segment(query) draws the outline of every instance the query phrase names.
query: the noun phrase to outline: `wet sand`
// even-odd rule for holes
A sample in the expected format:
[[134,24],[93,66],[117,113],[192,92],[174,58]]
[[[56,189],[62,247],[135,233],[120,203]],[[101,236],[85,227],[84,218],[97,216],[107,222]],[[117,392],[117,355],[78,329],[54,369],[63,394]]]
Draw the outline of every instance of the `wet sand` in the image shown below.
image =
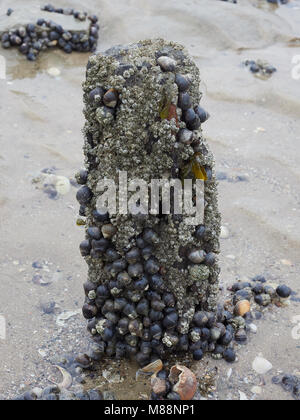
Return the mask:
[[[211,399],[240,399],[240,390],[250,399],[281,400],[292,398],[279,387],[271,384],[271,378],[279,372],[300,373],[299,358],[300,341],[292,338],[293,317],[300,315],[299,293],[300,209],[299,181],[300,177],[300,81],[292,78],[292,57],[300,54],[300,42],[290,40],[300,37],[300,0],[295,0],[278,9],[264,0],[239,0],[238,5],[216,0],[150,1],[144,0],[88,1],[83,4],[85,10],[99,15],[101,27],[98,51],[104,50],[113,45],[159,36],[180,42],[187,47],[199,66],[202,78],[203,104],[212,116],[202,128],[216,157],[218,173],[226,173],[227,179],[220,181],[220,205],[224,224],[229,230],[229,238],[222,239],[221,280],[225,297],[227,285],[262,274],[272,283],[289,285],[298,295],[287,308],[271,308],[257,324],[258,332],[238,352],[239,362],[231,366],[208,358],[192,366],[201,376],[204,369],[218,369],[216,388]],[[56,376],[52,366],[64,353],[75,353],[85,348],[87,336],[80,310],[83,298],[82,285],[86,276],[86,266],[79,253],[78,246],[83,236],[83,228],[76,226],[78,207],[75,197],[76,187],[72,186],[69,193],[56,200],[50,199],[34,181],[45,168],[55,168],[54,173],[71,179],[83,163],[81,130],[83,125],[81,84],[84,78],[88,54],[65,55],[58,51],[42,54],[36,63],[27,62],[15,49],[0,51],[7,61],[7,80],[0,80],[0,109],[1,115],[0,148],[0,314],[5,316],[7,324],[7,340],[0,340],[0,395],[7,399],[35,384],[49,385],[49,377]],[[256,77],[240,64],[247,59],[265,59],[279,70],[267,81]],[[126,384],[130,389],[130,399],[138,398],[140,385],[133,383],[136,366],[129,366],[124,381],[116,392],[118,398],[126,398]],[[260,353],[273,364],[273,370],[262,378],[251,369],[252,361]],[[52,300],[57,304],[52,315],[44,314],[39,305]],[[25,2],[2,0],[0,13]],[[77,1],[57,1],[54,5],[82,8],[82,3]],[[71,312],[64,324],[57,325],[57,317],[64,312]],[[39,274],[49,285],[34,284],[32,277]],[[57,67],[61,73],[58,77],[49,76],[47,69]],[[254,385],[261,385],[261,394],[254,396],[251,390]],[[40,2],[28,0],[26,7]],[[235,182],[238,175],[243,180]]]

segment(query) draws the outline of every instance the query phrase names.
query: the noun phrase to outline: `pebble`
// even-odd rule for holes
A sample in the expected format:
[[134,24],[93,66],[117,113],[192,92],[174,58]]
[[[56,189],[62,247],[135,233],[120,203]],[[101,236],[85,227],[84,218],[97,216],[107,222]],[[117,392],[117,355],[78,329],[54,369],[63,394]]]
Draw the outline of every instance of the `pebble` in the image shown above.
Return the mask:
[[258,386],[254,386],[251,390],[252,393],[257,395],[261,395],[262,393],[262,388]]
[[221,231],[220,238],[223,239],[228,239],[229,237],[229,229],[225,226],[221,226]]
[[50,314],[54,313],[55,308],[56,304],[55,301],[52,300],[48,302],[41,302],[40,306],[42,311],[46,314]]
[[250,324],[249,325],[250,331],[255,334],[257,333],[258,329],[256,325],[252,323]]
[[244,392],[238,391],[240,396],[240,400],[243,401],[248,401],[248,398]]
[[267,360],[261,357],[256,357],[252,364],[252,366],[253,370],[257,372],[258,374],[263,375],[269,372],[273,367],[271,363]]
[[175,70],[177,64],[175,60],[169,57],[165,56],[162,56],[158,58],[157,62],[162,69],[163,70],[167,72],[171,72]]
[[57,176],[57,178],[55,186],[57,193],[61,195],[65,195],[70,191],[71,185],[69,179],[63,176]]
[[58,68],[54,67],[50,67],[52,68],[47,69],[47,73],[51,76],[53,77],[57,77],[60,76],[61,72]]

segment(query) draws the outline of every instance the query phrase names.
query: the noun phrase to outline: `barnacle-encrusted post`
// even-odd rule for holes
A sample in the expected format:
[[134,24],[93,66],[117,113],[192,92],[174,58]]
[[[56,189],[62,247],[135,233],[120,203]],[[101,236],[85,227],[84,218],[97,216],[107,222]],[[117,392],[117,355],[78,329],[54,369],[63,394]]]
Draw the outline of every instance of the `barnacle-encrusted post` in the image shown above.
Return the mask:
[[[199,105],[201,97],[199,71],[182,46],[171,42],[147,40],[133,45],[115,47],[102,54],[90,56],[84,88],[85,142],[84,148],[86,169],[77,174],[77,180],[82,186],[77,195],[80,206],[80,215],[86,218],[86,237],[79,247],[88,265],[88,280],[85,285],[86,300],[82,312],[88,320],[88,328],[94,338],[93,357],[98,360],[104,354],[119,357],[134,355],[137,361],[143,366],[156,357],[164,358],[171,352],[190,351],[199,356],[200,327],[207,326],[213,327],[216,322],[219,269],[217,259],[219,248],[220,216],[217,205],[217,190],[214,168],[214,159],[202,135],[201,126],[208,118],[208,114]],[[122,214],[118,209],[114,215],[96,207],[100,193],[98,186],[101,179],[111,179],[118,185],[120,172],[127,172],[128,181],[142,178],[149,186],[152,179],[201,179],[204,184],[204,212],[202,224],[195,226],[186,223],[187,214],[164,214],[161,210],[156,214]]]

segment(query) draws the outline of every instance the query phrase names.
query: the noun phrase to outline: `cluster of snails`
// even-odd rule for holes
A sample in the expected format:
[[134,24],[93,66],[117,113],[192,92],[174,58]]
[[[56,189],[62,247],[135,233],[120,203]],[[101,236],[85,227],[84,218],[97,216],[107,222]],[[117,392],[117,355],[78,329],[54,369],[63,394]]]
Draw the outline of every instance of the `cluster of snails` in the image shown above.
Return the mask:
[[89,19],[91,23],[88,34],[84,31],[77,33],[73,33],[64,29],[61,25],[50,19],[40,19],[34,24],[30,23],[26,26],[21,26],[17,29],[6,32],[1,36],[2,47],[6,49],[13,47],[18,47],[19,51],[30,61],[35,61],[40,53],[50,48],[58,47],[68,54],[73,51],[82,52],[94,52],[97,48],[99,25],[97,16],[89,16],[85,13],[76,12],[71,9],[56,9],[47,4],[42,10],[63,14],[73,14],[75,19],[84,20]]

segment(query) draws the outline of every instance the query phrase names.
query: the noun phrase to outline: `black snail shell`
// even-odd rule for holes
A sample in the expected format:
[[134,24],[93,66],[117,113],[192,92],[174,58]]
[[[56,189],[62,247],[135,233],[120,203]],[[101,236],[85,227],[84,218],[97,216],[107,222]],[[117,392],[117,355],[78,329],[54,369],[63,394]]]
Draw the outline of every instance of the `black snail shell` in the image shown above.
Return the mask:
[[78,201],[81,205],[88,205],[91,200],[93,196],[92,192],[89,187],[85,186],[82,186],[78,191],[76,195],[76,197]]
[[166,315],[164,319],[163,320],[163,325],[168,331],[168,329],[172,329],[176,327],[177,325],[178,320],[178,316],[177,312],[174,311],[167,315]]
[[282,286],[277,287],[276,292],[279,297],[284,298],[289,298],[291,295],[292,291],[289,287],[285,285],[280,285]]
[[185,76],[180,74],[176,74],[175,78],[175,82],[177,85],[180,92],[186,92],[189,88],[191,84],[190,80]]
[[82,256],[85,257],[89,256],[91,251],[91,245],[89,240],[85,240],[81,242],[80,247],[80,251]]

